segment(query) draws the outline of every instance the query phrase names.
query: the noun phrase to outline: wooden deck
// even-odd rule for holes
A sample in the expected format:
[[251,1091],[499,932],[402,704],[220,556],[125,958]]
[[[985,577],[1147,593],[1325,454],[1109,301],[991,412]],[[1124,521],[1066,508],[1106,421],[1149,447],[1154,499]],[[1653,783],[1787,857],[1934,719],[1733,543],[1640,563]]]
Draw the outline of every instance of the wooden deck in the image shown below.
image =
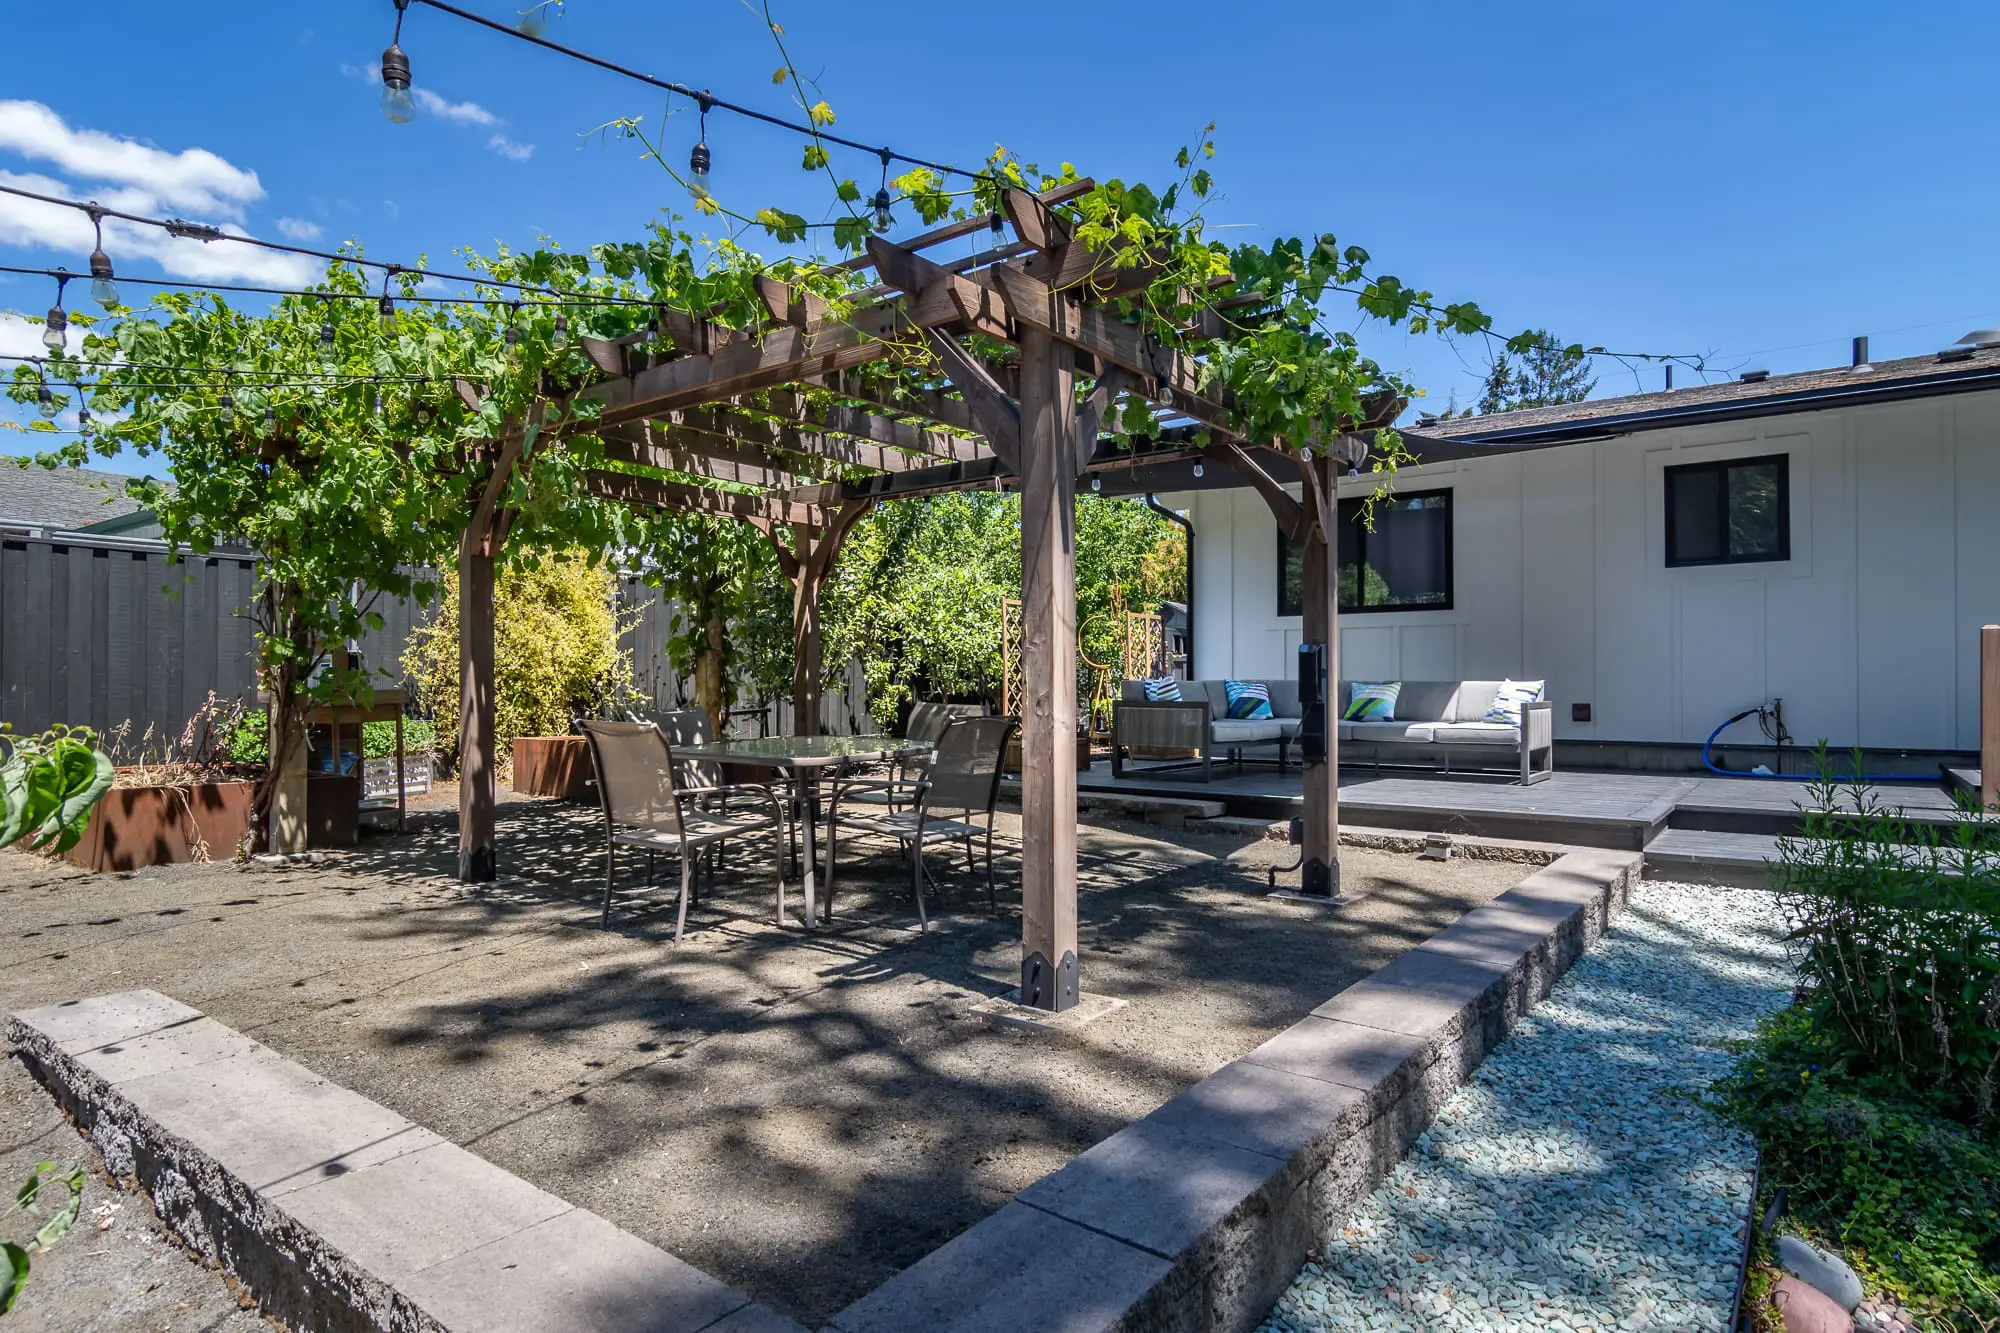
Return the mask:
[[[1377,827],[1646,851],[1669,832],[1686,835],[1668,843],[1711,858],[1727,852],[1732,837],[1745,839],[1737,850],[1761,864],[1776,837],[1798,830],[1808,785],[1800,782],[1695,776],[1562,771],[1526,788],[1508,779],[1356,769],[1340,773],[1342,821]],[[1115,780],[1101,759],[1090,772],[1079,774],[1079,791],[1219,800],[1233,813],[1283,819],[1302,802],[1298,769],[1281,774],[1273,764],[1218,769],[1213,782],[1201,783],[1198,770],[1131,771]],[[1954,818],[1953,800],[1940,782],[1882,785],[1871,790],[1882,803],[1922,822],[1943,822]]]

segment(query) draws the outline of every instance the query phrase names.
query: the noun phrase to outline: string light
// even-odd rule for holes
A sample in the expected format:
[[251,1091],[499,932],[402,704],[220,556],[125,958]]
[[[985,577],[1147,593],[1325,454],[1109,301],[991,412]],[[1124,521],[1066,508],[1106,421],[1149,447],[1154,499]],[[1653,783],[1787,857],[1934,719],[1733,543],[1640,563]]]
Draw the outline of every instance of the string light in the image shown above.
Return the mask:
[[59,408],[46,380],[40,382],[37,391],[37,413],[45,420],[54,420],[59,412]]
[[78,433],[88,434],[92,430],[93,424],[91,415],[87,405],[79,404],[78,413]]
[[872,201],[874,213],[874,231],[879,234],[890,230],[894,221],[891,205],[891,198],[887,186],[887,175],[893,154],[887,147],[878,151],[882,162],[882,182]]
[[566,350],[570,342],[567,317],[559,313],[554,317],[551,345],[552,349],[558,352]]
[[401,271],[400,266],[391,265],[385,272],[382,291],[377,304],[380,327],[384,336],[393,340],[396,335],[396,309],[389,291],[389,285],[392,278]]
[[1092,474],[1090,481],[1090,487],[1093,492],[1101,492],[1102,488],[1102,479],[1100,475]]
[[1309,446],[1302,446],[1300,452],[1300,457],[1302,461],[1309,462],[1313,459],[1313,449]]
[[220,424],[226,429],[234,426],[236,414],[233,391],[223,396],[220,404],[219,417]]
[[1205,466],[1201,461],[1197,460],[1194,464],[1192,470],[1193,476],[1197,479],[1202,478],[1205,472]]
[[392,42],[382,55],[380,72],[383,86],[380,103],[384,115],[393,123],[408,123],[416,117],[416,106],[410,90],[412,81],[411,68],[406,54],[399,45],[401,25],[410,0],[395,0],[397,15]]
[[712,163],[711,151],[706,143],[706,115],[712,103],[706,91],[698,96],[699,116],[699,130],[698,141],[691,151],[689,167],[690,174],[689,189],[691,196],[698,202],[710,197],[710,174]]
[[44,346],[51,350],[60,352],[65,349],[68,317],[63,307],[64,291],[70,275],[61,272],[57,279],[57,290],[55,303],[47,312],[45,329],[41,339]]
[[267,439],[275,436],[278,423],[275,405],[267,403],[263,421],[263,434]]
[[319,336],[319,356],[322,366],[330,370],[339,362],[332,302],[324,302],[323,319]]
[[382,394],[379,389],[371,391],[371,414],[378,418],[382,416],[384,411]]
[[520,307],[519,303],[510,304],[508,321],[503,333],[503,340],[510,360],[515,356],[520,338],[518,322]]
[[93,299],[108,312],[119,304],[119,294],[114,278],[113,264],[102,244],[102,228],[103,212],[93,203],[88,212],[95,230],[96,240],[88,261],[92,278],[91,293]]

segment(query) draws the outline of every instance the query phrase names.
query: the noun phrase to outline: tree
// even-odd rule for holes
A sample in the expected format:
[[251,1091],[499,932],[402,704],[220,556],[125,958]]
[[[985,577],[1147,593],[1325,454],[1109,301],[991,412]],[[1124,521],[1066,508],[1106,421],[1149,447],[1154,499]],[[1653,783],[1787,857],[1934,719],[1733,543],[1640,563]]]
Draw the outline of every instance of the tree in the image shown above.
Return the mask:
[[[516,560],[502,567],[495,581],[495,744],[505,748],[515,737],[566,733],[574,715],[594,716],[603,704],[627,694],[631,684],[631,654],[618,646],[622,627],[614,609],[615,586],[612,572],[585,552],[573,551]],[[417,630],[402,664],[415,683],[421,700],[434,717],[441,752],[455,758],[460,700],[457,579],[449,572],[442,579],[443,594],[436,615]]]
[[[1491,366],[1476,410],[1483,415],[1520,409],[1580,402],[1587,398],[1597,382],[1590,372],[1590,359],[1580,346],[1562,344],[1546,330],[1531,330],[1511,340]],[[1518,354],[1519,362],[1510,359],[1510,350]]]

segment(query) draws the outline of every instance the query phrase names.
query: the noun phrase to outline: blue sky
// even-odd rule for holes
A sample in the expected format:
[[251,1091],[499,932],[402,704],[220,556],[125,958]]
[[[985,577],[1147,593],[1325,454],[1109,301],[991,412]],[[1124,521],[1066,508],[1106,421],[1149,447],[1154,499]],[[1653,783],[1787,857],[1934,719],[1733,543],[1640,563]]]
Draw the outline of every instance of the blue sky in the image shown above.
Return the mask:
[[[1788,370],[1844,362],[1851,334],[1870,333],[1876,360],[1928,351],[2000,316],[2000,249],[1993,246],[2000,144],[1982,117],[2000,23],[1994,5],[1688,4],[1679,6],[1235,3],[798,4],[772,0],[797,61],[819,80],[845,134],[943,160],[974,164],[998,141],[1045,165],[1067,158],[1097,177],[1168,179],[1174,149],[1215,120],[1221,197],[1207,212],[1226,239],[1332,232],[1373,252],[1379,269],[1491,312],[1500,331],[1545,326],[1566,339],[1633,350],[1712,354],[1719,368]],[[430,108],[411,125],[389,124],[364,73],[389,41],[392,0],[182,5],[98,0],[85,35],[63,6],[16,7],[0,100],[0,179],[39,177],[86,197],[153,202],[152,211],[234,222],[256,235],[362,240],[371,255],[399,260],[550,235],[569,247],[629,236],[684,196],[633,144],[588,133],[620,115],[661,123],[660,95],[417,5],[402,39]],[[550,36],[775,112],[786,109],[770,38],[742,0],[571,0]],[[820,217],[825,186],[800,171],[794,137],[718,114],[709,122],[717,195],[746,211],[771,201]],[[1429,387],[1428,407],[1474,398],[1489,349],[1362,329],[1370,352]],[[112,236],[122,271],[284,277],[246,248]],[[81,267],[90,245],[45,217],[0,205],[0,263]],[[52,293],[45,279],[0,280],[0,309],[41,312]],[[1602,365],[1600,394],[1658,388],[1660,372]],[[683,103],[665,131],[678,164],[694,140],[694,117]],[[857,153],[843,168],[872,190],[880,165]],[[498,18],[526,0],[464,0]],[[0,324],[9,351],[25,331]]]

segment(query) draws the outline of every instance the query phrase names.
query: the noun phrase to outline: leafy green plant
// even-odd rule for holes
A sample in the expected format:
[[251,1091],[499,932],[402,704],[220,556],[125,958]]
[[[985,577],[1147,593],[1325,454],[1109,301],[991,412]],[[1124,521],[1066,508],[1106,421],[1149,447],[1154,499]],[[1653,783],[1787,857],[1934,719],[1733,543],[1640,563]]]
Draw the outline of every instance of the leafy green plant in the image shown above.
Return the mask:
[[1945,1114],[1991,1135],[1996,1132],[1996,1092],[2000,1092],[2000,854],[1990,843],[1990,825],[1968,809],[1949,825],[1913,822],[1885,804],[1867,784],[1831,777],[1822,751],[1818,779],[1809,787],[1802,834],[1782,841],[1775,869],[1801,981],[1800,1007],[1826,1039],[1828,1062],[1860,1079],[1888,1079],[1935,1099]]
[[32,1253],[44,1252],[72,1228],[80,1211],[85,1175],[81,1166],[60,1168],[52,1161],[39,1162],[17,1192],[14,1205],[2,1217],[10,1217],[16,1213],[40,1214],[43,1194],[58,1185],[67,1190],[30,1241],[31,1249],[10,1241],[0,1242],[0,1316],[11,1310],[29,1276]]
[[[622,696],[630,687],[630,655],[619,647],[620,625],[613,607],[612,575],[578,552],[512,562],[502,567],[495,583],[495,733],[502,754],[515,737],[567,733],[574,714],[595,715],[606,699]],[[420,701],[434,719],[433,742],[455,761],[460,699],[457,580],[448,573],[438,614],[416,630],[403,665],[417,685]]]
[[114,775],[111,759],[95,747],[96,735],[86,728],[55,727],[35,738],[15,737],[0,723],[0,744],[6,745],[6,758],[0,762],[0,848],[25,839],[32,848],[64,852],[79,842],[95,803],[112,784]]
[[1864,1273],[1920,1308],[2000,1317],[2000,1146],[1951,1116],[1949,1099],[1913,1087],[1890,1070],[1865,1074],[1844,1056],[1842,1038],[1816,1023],[1809,1009],[1796,1005],[1768,1019],[1745,1046],[1733,1072],[1710,1088],[1711,1106],[1755,1135],[1762,1151],[1764,1180],[1787,1188],[1792,1218],[1848,1255]]

